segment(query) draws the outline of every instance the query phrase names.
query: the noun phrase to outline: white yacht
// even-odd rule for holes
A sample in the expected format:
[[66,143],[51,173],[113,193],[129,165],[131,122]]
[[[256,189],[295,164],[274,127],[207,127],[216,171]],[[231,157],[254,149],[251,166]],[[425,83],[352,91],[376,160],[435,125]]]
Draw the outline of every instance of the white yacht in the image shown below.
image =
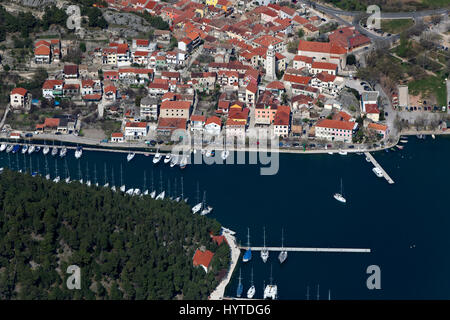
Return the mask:
[[133,195],[134,191],[134,190],[132,187],[130,190],[129,188],[126,192],[127,195]]
[[248,290],[247,293],[247,297],[248,299],[252,299],[254,295],[256,290],[254,285],[253,282],[253,269],[252,267],[251,274],[251,286]]
[[156,191],[155,190],[151,192],[149,193],[151,194],[149,194],[152,199],[154,199],[156,195]]
[[192,208],[192,213],[194,213],[194,214],[199,212],[201,210],[202,206],[202,202],[201,202],[197,204]]
[[158,195],[155,199],[156,200],[163,200],[165,196],[165,191],[163,191],[159,194]]
[[10,144],[12,145],[8,145],[6,148],[6,152],[8,153],[12,151],[14,147],[14,145]]
[[157,164],[161,159],[162,157],[160,153],[158,152],[160,151],[157,151],[153,158],[153,164]]
[[378,167],[374,167],[372,170],[376,175],[376,176],[380,178],[383,177],[383,173],[382,172]]
[[269,252],[266,247],[265,240],[265,226],[263,229],[263,238],[264,242],[263,249],[261,251],[261,257],[264,263],[266,263],[269,257]]
[[58,148],[57,147],[53,147],[51,153],[52,156],[56,156],[58,153]]
[[340,193],[336,193],[332,196],[338,201],[344,203],[346,203],[346,200],[344,196],[343,195],[343,189],[342,178],[341,181],[341,188]]
[[122,185],[119,190],[122,192],[125,192],[126,187],[124,186],[126,185]]
[[272,268],[271,266],[271,271],[270,284],[265,287],[264,292],[264,299],[269,299],[276,300],[277,298],[277,285],[275,285],[271,282],[273,281],[272,276]]
[[222,160],[226,160],[228,157],[230,152],[229,151],[225,149],[225,151],[224,149],[221,153],[221,156]]
[[135,155],[134,151],[133,153],[130,152],[127,156],[127,160],[128,162],[132,160],[135,156]]
[[164,162],[165,164],[169,163],[172,157],[173,156],[169,153],[168,152],[164,158]]
[[81,146],[77,146],[75,153],[75,158],[79,159],[80,157],[81,159],[82,153],[82,148]]
[[61,148],[60,152],[60,156],[62,159],[65,155],[66,157],[67,152],[67,148],[65,146]]
[[135,188],[137,189],[134,189],[133,195],[138,196],[141,194],[141,190],[139,188]]
[[347,151],[339,150],[339,154],[342,155],[347,155]]
[[3,152],[5,149],[6,151],[7,145],[3,143],[4,144],[1,144],[0,148],[0,152]]
[[53,182],[58,183],[60,181],[60,177],[58,176],[54,178],[53,181]]
[[49,153],[50,149],[50,147],[49,146],[45,146],[42,151],[44,155],[47,155]]
[[173,167],[178,164],[179,160],[178,158],[180,157],[177,155],[173,155],[170,162],[170,167]]
[[22,151],[22,154],[25,154],[27,152],[28,148],[28,146],[27,145],[23,145],[22,149],[21,153]]
[[282,242],[281,251],[278,257],[280,264],[282,264],[287,258],[288,253],[286,252],[288,251],[284,250],[284,231],[282,228]]
[[32,154],[35,150],[35,146],[34,145],[30,145],[28,149],[28,154]]

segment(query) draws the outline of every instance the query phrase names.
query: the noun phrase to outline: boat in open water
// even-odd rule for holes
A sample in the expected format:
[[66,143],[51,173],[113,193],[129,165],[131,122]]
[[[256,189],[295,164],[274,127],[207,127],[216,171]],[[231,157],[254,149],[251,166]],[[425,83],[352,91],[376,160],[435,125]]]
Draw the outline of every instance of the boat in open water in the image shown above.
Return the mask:
[[343,189],[342,178],[341,180],[341,186],[340,193],[335,193],[333,196],[336,200],[342,203],[346,203],[346,199],[343,194]]
[[250,246],[250,242],[249,227],[248,229],[247,241],[247,245],[248,249],[245,252],[243,256],[243,262],[247,262],[251,260],[252,256],[251,248]]

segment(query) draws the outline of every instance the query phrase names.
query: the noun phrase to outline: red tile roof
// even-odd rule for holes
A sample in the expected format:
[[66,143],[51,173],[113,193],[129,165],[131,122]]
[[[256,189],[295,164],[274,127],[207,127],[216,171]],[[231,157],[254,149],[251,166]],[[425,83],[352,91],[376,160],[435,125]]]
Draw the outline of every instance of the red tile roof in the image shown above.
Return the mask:
[[368,128],[376,130],[385,131],[386,131],[388,127],[385,125],[374,123],[369,123]]
[[147,127],[147,123],[145,122],[127,122],[126,125],[127,128],[145,128]]
[[348,51],[346,49],[339,45],[328,42],[318,42],[301,40],[299,41],[298,50],[301,51],[312,52],[316,52],[332,54],[344,54]]
[[208,250],[204,251],[199,251],[201,250],[197,249],[194,255],[193,260],[193,265],[196,266],[202,265],[203,266],[207,269],[208,269],[212,259],[214,255],[214,253]]
[[366,114],[367,113],[374,114],[378,114],[380,112],[378,107],[377,104],[366,104],[364,105],[365,109]]
[[338,66],[336,64],[332,63],[316,61],[314,61],[311,66],[311,68],[320,69],[332,70],[336,70]]
[[269,83],[266,87],[266,88],[271,89],[276,89],[281,90],[285,89],[285,87],[283,83],[284,82],[278,81],[273,81]]
[[191,105],[191,102],[187,101],[176,101],[178,100],[172,101],[170,100],[166,100],[162,102],[160,109],[189,109]]
[[26,89],[19,87],[18,88],[14,88],[11,92],[12,95],[17,94],[22,95],[20,96],[24,96],[26,95],[28,91]]
[[334,129],[353,130],[353,127],[354,129],[356,123],[354,122],[343,121],[326,119],[321,119],[323,120],[318,121],[316,125],[316,127],[332,128]]
[[54,128],[58,127],[60,123],[60,119],[58,118],[45,118],[44,125],[44,127]]
[[288,74],[285,74],[283,78],[284,81],[306,85],[309,83],[312,78],[310,77],[304,76],[300,76]]
[[63,80],[53,80],[49,79],[51,80],[46,80],[43,85],[43,89],[52,89],[57,85],[61,85],[63,84]]
[[214,123],[220,126],[221,126],[222,123],[219,117],[215,116],[210,116],[212,117],[209,117],[206,121],[205,125],[207,125],[211,123]]

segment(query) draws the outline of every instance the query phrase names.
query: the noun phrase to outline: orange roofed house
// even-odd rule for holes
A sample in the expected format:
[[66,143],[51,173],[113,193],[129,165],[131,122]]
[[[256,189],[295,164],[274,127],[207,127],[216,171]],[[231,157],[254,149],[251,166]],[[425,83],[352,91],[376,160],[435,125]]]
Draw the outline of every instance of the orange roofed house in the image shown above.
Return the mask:
[[202,251],[198,249],[197,249],[194,255],[193,260],[193,265],[196,266],[200,266],[207,272],[209,271],[211,262],[214,255],[214,253],[208,250]]
[[339,68],[343,69],[346,65],[347,50],[343,47],[341,45],[329,42],[319,42],[300,40],[298,47],[298,55],[309,57],[313,58],[314,61],[319,62],[327,62],[337,64]]
[[13,89],[10,94],[10,104],[12,108],[22,108],[28,111],[31,107],[31,95],[28,90],[27,90],[23,88],[19,87]]
[[322,119],[316,124],[315,129],[315,134],[316,138],[323,139],[330,141],[340,141],[348,143],[352,142],[352,138],[357,128],[357,123],[355,122],[335,120],[326,119]]
[[288,137],[290,129],[290,118],[291,110],[289,106],[279,106],[275,114],[275,118],[273,124],[273,129],[274,135],[281,137]]

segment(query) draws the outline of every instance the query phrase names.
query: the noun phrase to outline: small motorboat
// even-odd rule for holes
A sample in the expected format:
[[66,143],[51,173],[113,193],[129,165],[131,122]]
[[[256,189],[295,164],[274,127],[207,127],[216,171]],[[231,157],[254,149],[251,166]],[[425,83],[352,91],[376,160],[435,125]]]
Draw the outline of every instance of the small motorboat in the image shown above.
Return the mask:
[[37,153],[40,152],[41,148],[40,146],[36,146],[35,148],[35,152]]
[[25,154],[27,152],[28,148],[28,146],[27,145],[23,145],[22,148],[22,154]]
[[372,162],[371,161],[369,157],[367,157],[364,159],[368,162]]
[[383,173],[382,172],[378,167],[374,167],[372,170],[376,175],[376,176],[380,178],[383,177]]
[[170,165],[170,167],[173,167],[178,164],[178,155],[174,155],[171,160]]
[[141,192],[139,188],[136,188],[135,190],[134,188],[133,195],[138,196],[142,193]]
[[347,151],[339,150],[338,154],[339,153],[341,155],[347,155]]
[[202,207],[203,202],[201,202],[197,204],[192,208],[192,213],[194,214],[200,211]]
[[35,152],[35,146],[34,145],[30,145],[28,149],[28,154],[33,154],[31,153]]
[[405,147],[398,145],[396,145],[396,146],[397,148],[401,150]]
[[56,156],[58,153],[58,148],[57,147],[53,147],[51,153],[52,156]]
[[157,151],[153,158],[153,164],[157,164],[161,159],[162,157],[160,153],[158,152],[160,151]]
[[15,145],[7,145],[6,150],[7,153],[11,152],[13,150],[14,146]]
[[130,190],[129,188],[126,192],[127,195],[133,195],[134,191],[134,190],[132,187]]
[[164,163],[166,164],[170,162],[172,157],[172,156],[169,152],[164,158]]
[[0,152],[4,152],[2,151],[6,150],[7,146],[6,144],[1,144],[0,148]]
[[183,156],[179,164],[180,168],[183,169],[187,166],[188,159],[187,156]]

